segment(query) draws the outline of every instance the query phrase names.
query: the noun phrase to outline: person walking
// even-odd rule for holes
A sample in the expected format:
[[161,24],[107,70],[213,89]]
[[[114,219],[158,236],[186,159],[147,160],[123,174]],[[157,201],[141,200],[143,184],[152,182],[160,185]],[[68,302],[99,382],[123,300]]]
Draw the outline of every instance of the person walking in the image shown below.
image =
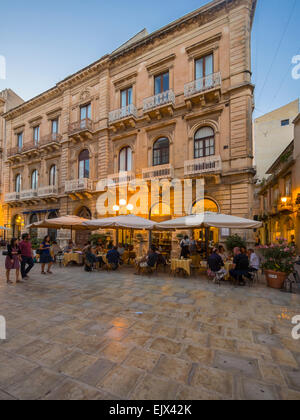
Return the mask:
[[[23,279],[28,279],[28,273],[30,272],[34,265],[33,256],[32,246],[30,241],[30,237],[28,233],[22,235],[22,240],[19,245],[20,250],[21,254],[21,274]],[[25,267],[28,266],[27,268]]]
[[47,274],[53,274],[51,271],[51,267],[53,263],[53,259],[51,255],[50,248],[51,250],[51,240],[49,235],[47,235],[44,239],[40,247],[41,255],[40,254],[41,270],[41,274],[45,275],[46,274],[45,269],[46,264],[48,264],[48,267]]
[[7,245],[7,249],[8,253],[5,262],[7,284],[13,284],[13,283],[10,279],[10,271],[12,270],[16,270],[16,283],[22,283],[19,279],[20,269],[20,256],[21,252],[19,246],[18,239],[14,238],[9,242],[11,243]]

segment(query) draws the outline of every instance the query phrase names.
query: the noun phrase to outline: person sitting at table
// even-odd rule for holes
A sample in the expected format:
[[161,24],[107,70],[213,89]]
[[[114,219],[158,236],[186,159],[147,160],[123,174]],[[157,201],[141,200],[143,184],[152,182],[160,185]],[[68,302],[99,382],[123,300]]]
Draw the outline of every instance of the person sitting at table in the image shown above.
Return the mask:
[[247,255],[247,254],[241,252],[241,249],[237,246],[234,250],[233,269],[230,270],[230,275],[237,281],[239,281],[239,285],[241,286],[245,286],[245,281],[243,280],[243,276],[250,278],[249,271],[249,259]]
[[87,271],[91,271],[92,267],[93,269],[94,264],[99,263],[99,264],[101,268],[104,264],[103,258],[100,255],[99,258],[96,254],[96,249],[90,246],[86,248],[85,255],[85,262],[86,262],[85,266],[85,270]]
[[208,266],[212,273],[220,275],[220,279],[223,279],[227,273],[224,267],[224,262],[220,255],[219,256],[218,250],[217,248],[213,248],[211,255],[208,258]]
[[84,246],[82,250],[83,253],[85,254],[89,247],[91,247],[92,244],[91,241],[87,241]]
[[150,269],[155,267],[155,266],[158,262],[159,255],[156,250],[156,247],[153,245],[151,245],[150,249],[146,257],[142,259],[139,263],[137,268],[138,268],[136,275],[139,275],[141,271],[142,268],[148,268]]
[[181,254],[180,257],[183,258],[187,259],[190,255],[190,241],[188,236],[186,235],[182,240],[180,243],[181,250]]
[[253,249],[249,249],[249,254],[248,252],[249,260],[249,272],[254,272],[254,273],[258,271],[260,267],[260,260],[256,253],[255,253]]
[[108,251],[109,250],[112,250],[114,247],[113,243],[114,242],[110,241],[107,246]]
[[51,246],[50,251],[52,257],[54,261],[55,263],[56,261],[56,259],[57,255],[61,253],[62,251],[60,247],[56,241],[53,241]]
[[196,255],[197,253],[197,241],[194,239],[193,238],[190,242],[189,251],[190,249],[190,255]]
[[121,258],[123,257],[121,256],[123,256],[125,252],[125,248],[123,244],[119,244],[118,248],[117,249],[119,253]]
[[227,258],[226,256],[224,247],[221,244],[218,248],[218,255],[222,258],[223,262],[225,262]]
[[113,249],[109,250],[106,257],[107,259],[108,264],[110,264],[113,270],[117,270],[119,266],[120,262],[120,255],[116,246],[114,246]]
[[103,243],[99,243],[99,241],[96,246],[96,253],[99,254],[104,252],[104,248]]
[[75,247],[72,240],[69,240],[68,245],[64,248],[64,252],[67,253],[71,253]]

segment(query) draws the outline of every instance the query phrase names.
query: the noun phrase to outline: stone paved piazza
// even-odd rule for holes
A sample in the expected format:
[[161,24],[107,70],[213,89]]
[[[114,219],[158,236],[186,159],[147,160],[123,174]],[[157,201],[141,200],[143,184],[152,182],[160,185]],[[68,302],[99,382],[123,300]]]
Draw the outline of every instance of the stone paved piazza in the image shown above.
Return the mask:
[[6,286],[4,280],[3,259],[1,256],[0,312],[7,320],[8,340],[0,342],[0,399],[184,399],[300,399],[300,342],[292,339],[291,317],[300,313],[300,295],[291,295],[268,289],[264,285],[254,288],[235,288],[229,285],[215,286],[202,279],[174,279],[164,274],[156,276],[134,276],[132,269],[124,267],[117,273],[85,273],[81,267],[54,268],[55,275],[41,278],[39,265],[35,267],[28,282],[18,286]]

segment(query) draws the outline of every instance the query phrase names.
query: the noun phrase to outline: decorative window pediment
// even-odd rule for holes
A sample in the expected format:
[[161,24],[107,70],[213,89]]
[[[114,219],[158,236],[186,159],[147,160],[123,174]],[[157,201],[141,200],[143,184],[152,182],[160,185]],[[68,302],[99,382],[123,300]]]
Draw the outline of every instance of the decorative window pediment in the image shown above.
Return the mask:
[[172,54],[155,62],[151,64],[146,67],[148,72],[150,76],[153,76],[166,71],[173,67],[174,59],[175,61],[176,55]]
[[222,35],[223,34],[219,33],[218,34],[209,38],[205,40],[192,45],[186,48],[186,51],[189,57],[189,59],[193,60],[197,58],[210,53],[216,49],[218,49]]

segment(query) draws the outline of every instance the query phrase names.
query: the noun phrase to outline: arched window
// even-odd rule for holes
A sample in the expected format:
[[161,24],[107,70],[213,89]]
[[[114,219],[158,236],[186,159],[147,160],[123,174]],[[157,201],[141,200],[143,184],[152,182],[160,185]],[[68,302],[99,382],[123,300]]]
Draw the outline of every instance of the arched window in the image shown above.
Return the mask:
[[119,158],[119,171],[131,171],[132,169],[132,149],[129,147],[125,147],[120,151]]
[[19,193],[21,192],[22,184],[22,179],[21,174],[17,174],[16,178],[15,179],[15,192]]
[[163,165],[169,163],[169,140],[166,138],[160,138],[154,143],[153,150],[153,166]]
[[52,165],[50,169],[49,178],[49,185],[51,186],[55,186],[56,184],[56,165]]
[[38,172],[39,171],[35,170],[32,172],[31,179],[31,189],[33,190],[37,190],[38,188]]
[[210,156],[215,155],[215,137],[214,130],[210,127],[202,127],[196,132],[194,140],[194,157],[195,159],[207,156]]
[[90,177],[90,162],[89,151],[86,149],[82,151],[79,156],[79,179],[88,178]]
[[[31,215],[29,219],[29,223],[30,225],[34,223],[36,223],[38,222],[38,218],[37,213],[36,215],[35,213]],[[31,228],[30,230],[30,234],[31,238],[37,238],[38,234],[38,229],[36,228]]]

